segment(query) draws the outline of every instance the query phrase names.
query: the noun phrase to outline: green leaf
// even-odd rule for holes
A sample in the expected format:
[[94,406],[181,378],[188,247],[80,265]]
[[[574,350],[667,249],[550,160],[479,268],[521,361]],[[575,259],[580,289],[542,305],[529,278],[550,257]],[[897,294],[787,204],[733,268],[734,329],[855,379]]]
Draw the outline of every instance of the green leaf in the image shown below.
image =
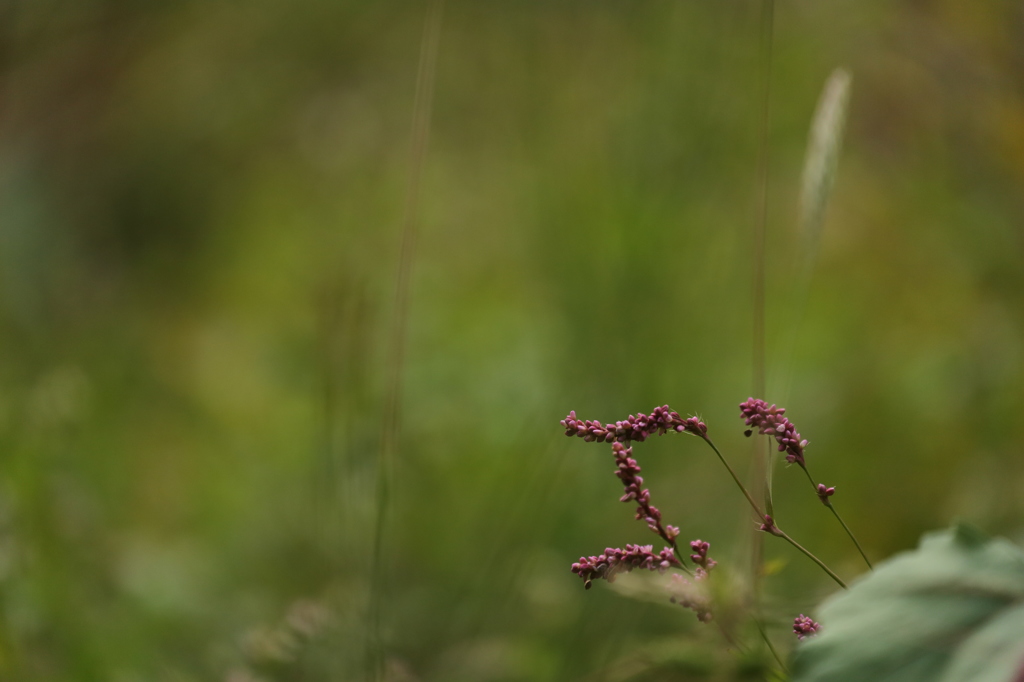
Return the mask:
[[926,535],[917,550],[896,556],[825,602],[816,614],[823,627],[820,633],[803,641],[797,648],[793,666],[794,682],[840,681],[905,682],[1008,682],[1024,671],[1024,552],[1005,540],[988,538],[969,526],[961,525],[949,530]]

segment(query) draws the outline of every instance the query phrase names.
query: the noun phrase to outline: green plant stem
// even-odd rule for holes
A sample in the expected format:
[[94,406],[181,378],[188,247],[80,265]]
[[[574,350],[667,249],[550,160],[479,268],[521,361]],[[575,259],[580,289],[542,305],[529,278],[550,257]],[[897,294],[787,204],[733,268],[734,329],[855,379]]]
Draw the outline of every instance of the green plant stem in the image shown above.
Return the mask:
[[[794,540],[787,534],[775,525],[769,533],[783,538],[815,563],[843,588],[848,586],[821,560],[808,550]],[[710,438],[704,435],[703,439],[714,451],[752,507],[762,521],[767,521],[766,517],[722,454]]]
[[710,438],[705,435],[703,439],[713,450],[716,454],[721,462],[728,471],[739,488],[742,492],[757,515],[762,522],[765,516],[751,495],[738,477],[736,473]]
[[808,550],[798,543],[782,530],[775,526],[773,535],[781,537],[787,541],[802,553],[814,562],[821,568],[836,582],[846,590],[847,585],[825,563]]
[[753,620],[762,638],[775,659],[785,674],[788,675],[789,672],[787,667],[768,636],[759,618],[755,617]]
[[[873,567],[871,563],[856,537],[829,500],[827,498],[823,500],[824,505],[829,509],[844,529],[847,534],[856,547],[858,551],[871,571]],[[800,465],[816,494],[817,494],[817,485],[814,481],[805,465]]]
[[873,566],[855,536],[842,518],[830,502],[826,502],[825,505],[833,514],[842,526],[850,538],[853,542],[870,570],[873,570]]
[[[759,144],[757,159],[757,213],[753,236],[753,385],[754,395],[762,397],[766,392],[766,240],[768,213],[768,181],[770,166],[771,88],[774,28],[774,0],[763,0],[761,4],[761,17],[759,54],[761,97]],[[772,514],[772,476],[770,449],[767,455],[758,453],[754,461],[754,468],[758,475],[764,479],[764,503],[768,514]]]
[[390,335],[390,376],[385,395],[382,419],[380,448],[377,465],[376,498],[371,565],[369,607],[367,617],[367,677],[378,682],[384,679],[386,655],[381,623],[382,605],[386,593],[384,558],[384,546],[392,489],[392,471],[397,454],[400,425],[399,409],[404,375],[404,359],[410,298],[411,276],[416,250],[422,180],[429,137],[439,38],[444,0],[432,0],[427,10],[418,64],[413,109],[413,123],[398,267],[396,277],[393,317]]

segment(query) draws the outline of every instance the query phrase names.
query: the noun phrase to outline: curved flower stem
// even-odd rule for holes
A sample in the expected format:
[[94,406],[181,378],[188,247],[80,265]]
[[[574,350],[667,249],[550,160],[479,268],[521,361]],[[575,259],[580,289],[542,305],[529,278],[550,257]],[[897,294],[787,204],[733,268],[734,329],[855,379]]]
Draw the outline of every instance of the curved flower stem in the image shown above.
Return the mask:
[[846,590],[847,586],[843,580],[836,574],[821,560],[794,540],[787,534],[776,526],[773,534],[783,538],[820,567],[836,582]]
[[[763,530],[786,540],[825,571],[829,576],[845,589],[847,585],[827,565],[808,550],[795,541],[787,534],[772,523],[771,529]],[[714,451],[746,498],[748,502],[761,519],[771,523],[771,517],[766,517],[727,461],[710,438],[704,435],[703,439]]]
[[[827,498],[822,500],[824,505],[828,508],[840,523],[871,571],[873,567],[867,556],[854,534]],[[817,486],[814,481],[805,465],[800,465],[806,475],[813,489],[817,490]]]
[[705,435],[703,439],[713,450],[716,454],[721,462],[726,468],[739,488],[742,492],[753,509],[760,519],[764,519],[764,514],[730,465],[710,438]]
[[873,570],[873,566],[851,530],[830,502],[826,502],[825,504],[837,519],[853,542],[870,570]]

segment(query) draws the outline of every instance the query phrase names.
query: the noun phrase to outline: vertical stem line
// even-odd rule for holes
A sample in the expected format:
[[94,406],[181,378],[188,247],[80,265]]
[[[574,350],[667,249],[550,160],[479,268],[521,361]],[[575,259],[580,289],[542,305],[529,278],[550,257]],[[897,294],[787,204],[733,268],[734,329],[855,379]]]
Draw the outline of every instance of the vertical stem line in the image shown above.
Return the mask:
[[396,278],[393,316],[390,334],[389,380],[385,394],[377,472],[375,521],[371,570],[367,664],[370,679],[383,680],[385,661],[384,644],[381,637],[381,605],[384,587],[383,550],[387,517],[390,505],[392,471],[396,454],[400,427],[400,405],[410,293],[410,284],[419,225],[420,191],[429,136],[443,0],[432,0],[427,11],[419,57],[414,100],[409,169],[403,215],[399,261]]
[[[761,96],[761,108],[757,178],[757,213],[753,234],[753,261],[752,265],[753,307],[752,359],[753,371],[753,392],[755,396],[766,395],[766,343],[765,339],[766,301],[766,231],[768,206],[769,134],[770,127],[771,69],[773,46],[774,0],[762,0],[759,53]],[[754,481],[764,481],[763,502],[766,509],[772,510],[771,455],[754,445],[752,458]],[[763,550],[763,537],[756,530],[752,542],[752,585],[755,601],[759,588]]]
[[766,233],[768,206],[768,188],[770,111],[774,0],[764,0],[762,7],[759,60],[761,67],[759,78],[761,89],[761,108],[757,170],[757,212],[753,236],[753,393],[758,396],[764,395],[766,390],[765,347],[766,288],[765,261]]

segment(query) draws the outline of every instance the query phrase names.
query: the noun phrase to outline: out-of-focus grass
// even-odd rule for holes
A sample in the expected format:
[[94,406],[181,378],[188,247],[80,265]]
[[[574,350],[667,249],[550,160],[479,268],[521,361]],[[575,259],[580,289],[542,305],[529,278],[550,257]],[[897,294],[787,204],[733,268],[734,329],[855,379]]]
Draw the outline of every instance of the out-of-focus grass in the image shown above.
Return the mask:
[[[8,3],[0,32],[0,678],[19,680],[361,679],[376,456],[422,7],[409,3],[77,2]],[[736,405],[750,394],[748,238],[755,208],[757,6],[740,4],[474,3],[448,0],[442,30],[419,254],[415,267],[393,512],[386,543],[384,627],[392,680],[620,679],[629,661],[676,661],[707,635],[687,612],[625,598],[601,585],[586,593],[567,567],[581,554],[650,538],[622,504],[606,450],[562,437],[557,421],[570,409],[607,421],[663,403],[702,414],[728,456],[746,465]],[[964,516],[993,532],[1022,537],[1022,410],[1024,101],[1019,78],[1024,20],[1014,2],[894,8],[883,2],[777,4],[769,232],[769,377],[789,318],[797,239],[799,178],[810,119],[824,78],[840,64],[855,77],[846,140],[789,387],[789,415],[812,444],[807,452],[873,559],[911,545],[921,531]],[[656,502],[685,536],[710,540],[721,563],[739,560],[747,535],[742,500],[705,450],[689,438],[664,438],[636,447]],[[793,471],[776,472],[776,511],[787,530],[849,577],[860,570],[857,556]],[[787,548],[768,543],[769,559],[787,562],[766,584],[779,617],[809,609],[832,585]],[[686,679],[708,661],[697,656],[666,679]]]

